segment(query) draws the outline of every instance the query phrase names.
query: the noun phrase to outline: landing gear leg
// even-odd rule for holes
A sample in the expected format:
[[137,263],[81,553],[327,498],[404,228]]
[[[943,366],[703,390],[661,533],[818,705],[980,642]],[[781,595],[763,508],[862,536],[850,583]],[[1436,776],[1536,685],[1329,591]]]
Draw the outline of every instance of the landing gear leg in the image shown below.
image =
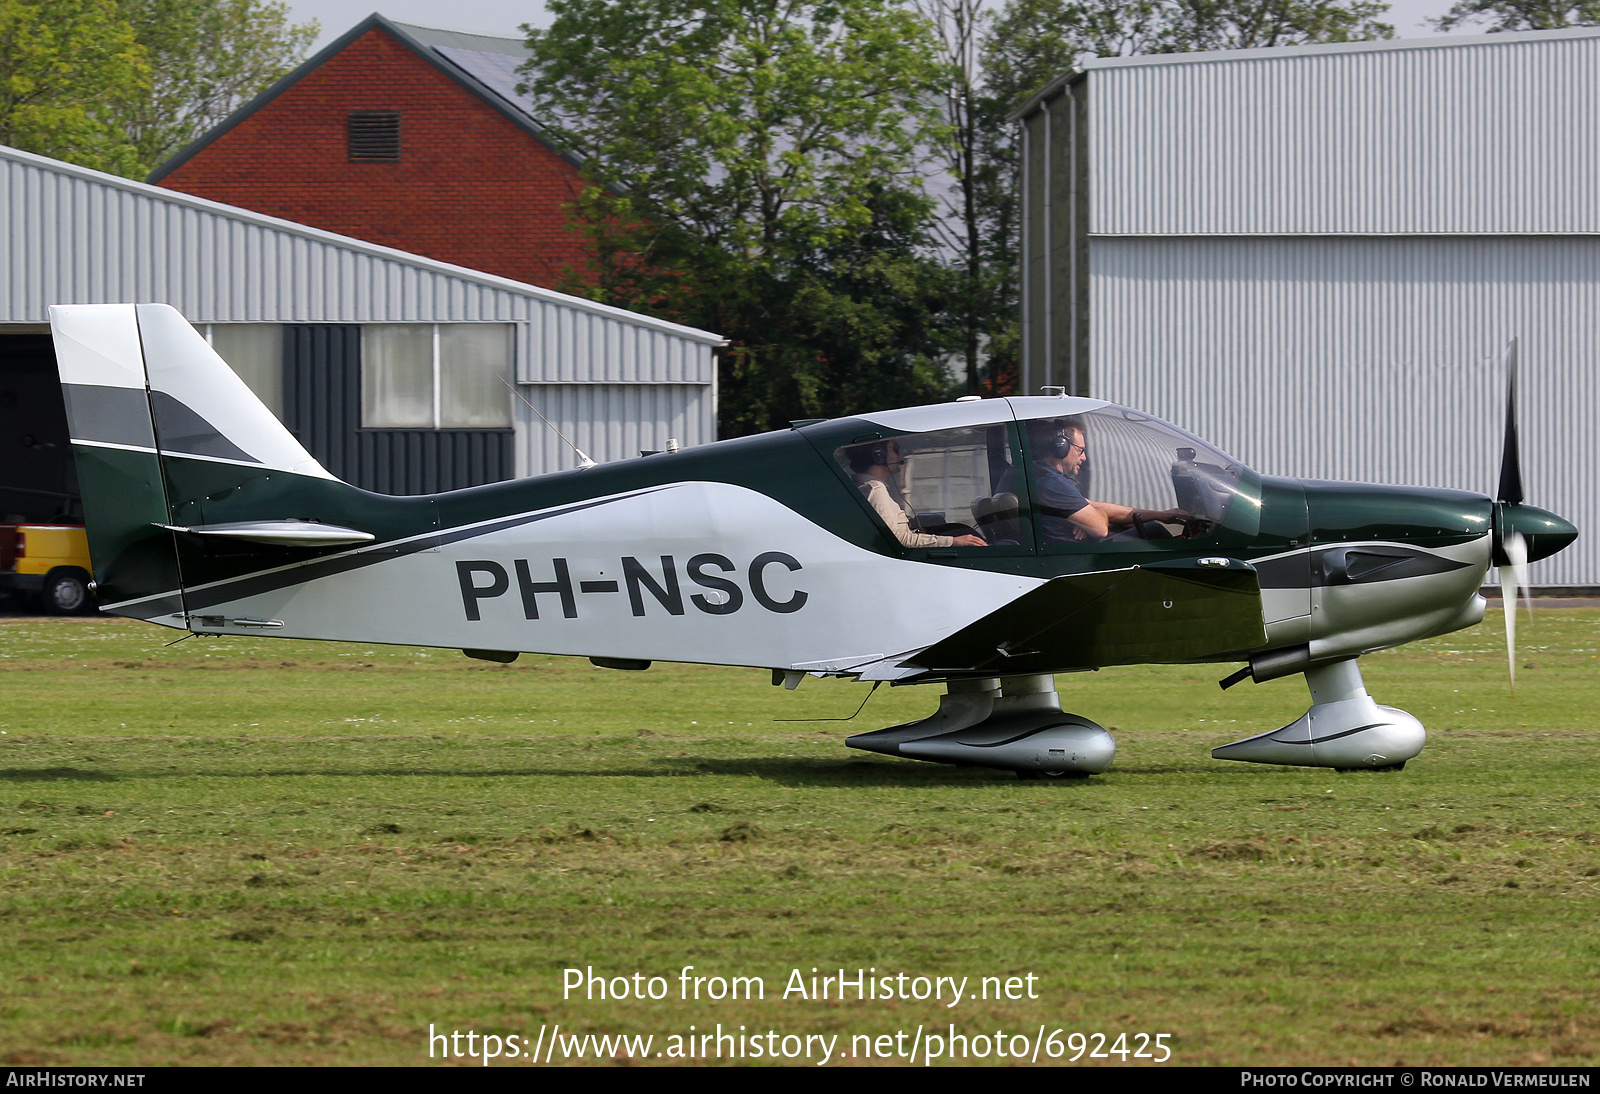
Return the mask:
[[1355,658],[1308,669],[1304,674],[1313,703],[1305,715],[1283,728],[1213,749],[1213,758],[1272,764],[1334,768],[1343,771],[1363,770],[1374,771],[1401,770],[1406,762],[1421,752],[1426,740],[1425,730],[1418,719],[1400,709],[1378,705],[1367,693]]

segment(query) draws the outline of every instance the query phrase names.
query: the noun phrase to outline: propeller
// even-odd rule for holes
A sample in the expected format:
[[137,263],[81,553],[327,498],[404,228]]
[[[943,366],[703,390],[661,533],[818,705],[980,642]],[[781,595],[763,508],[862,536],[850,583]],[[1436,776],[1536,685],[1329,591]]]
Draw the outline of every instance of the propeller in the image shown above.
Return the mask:
[[1525,500],[1523,488],[1516,417],[1516,398],[1518,351],[1518,339],[1512,338],[1507,351],[1507,409],[1501,468],[1497,498],[1501,503],[1520,504]]
[[1527,577],[1528,545],[1515,523],[1516,509],[1522,505],[1524,498],[1516,417],[1517,358],[1518,340],[1513,337],[1507,351],[1507,411],[1497,501],[1497,539],[1495,559],[1499,566],[1505,620],[1508,667],[1511,690],[1515,690],[1516,626],[1516,611],[1519,598],[1526,598],[1531,621],[1531,601]]
[[[1509,677],[1511,689],[1515,691],[1516,618],[1518,597],[1526,594],[1528,587],[1526,575],[1527,554],[1525,539],[1513,529],[1504,539],[1501,546],[1507,562],[1500,566],[1502,601],[1504,608]],[[1527,604],[1531,620],[1531,598]]]

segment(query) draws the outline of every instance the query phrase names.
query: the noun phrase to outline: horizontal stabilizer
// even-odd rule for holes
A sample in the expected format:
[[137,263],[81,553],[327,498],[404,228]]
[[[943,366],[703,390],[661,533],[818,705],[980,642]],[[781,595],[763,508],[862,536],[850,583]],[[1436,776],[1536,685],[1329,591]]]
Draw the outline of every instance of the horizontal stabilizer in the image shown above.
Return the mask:
[[1066,671],[1138,663],[1178,663],[1236,659],[1266,643],[1257,574],[1247,563],[1231,559],[1222,567],[1181,560],[1129,568],[1062,576],[1049,581],[906,660],[905,664],[936,672],[980,672],[1006,675]]
[[250,521],[188,526],[162,524],[158,526],[166,530],[200,536],[284,546],[317,547],[372,543],[376,538],[372,533],[311,521],[286,519],[279,520]]

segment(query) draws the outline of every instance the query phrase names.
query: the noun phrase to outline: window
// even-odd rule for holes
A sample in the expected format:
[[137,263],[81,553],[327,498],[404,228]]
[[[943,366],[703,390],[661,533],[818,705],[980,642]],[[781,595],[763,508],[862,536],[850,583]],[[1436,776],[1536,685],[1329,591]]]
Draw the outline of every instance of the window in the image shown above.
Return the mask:
[[283,333],[279,324],[207,324],[202,327],[202,332],[214,350],[273,413],[281,419],[283,412]]
[[1019,497],[1023,489],[1013,468],[1014,458],[1006,426],[995,425],[874,439],[864,438],[837,450],[835,456],[882,523],[904,547],[993,547],[1026,545],[1030,539]]
[[510,378],[512,329],[508,324],[377,324],[363,327],[361,348],[362,426],[374,429],[504,429],[512,427]]
[[363,111],[351,111],[348,116],[348,158],[350,162],[398,162],[400,158],[400,113],[396,111]]

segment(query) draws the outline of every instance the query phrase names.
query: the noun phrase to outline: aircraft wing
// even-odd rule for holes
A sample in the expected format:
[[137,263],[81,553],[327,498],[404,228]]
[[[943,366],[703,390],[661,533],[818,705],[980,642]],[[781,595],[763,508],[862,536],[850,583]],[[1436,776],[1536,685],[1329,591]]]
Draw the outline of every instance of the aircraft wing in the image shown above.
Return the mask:
[[1065,671],[1127,664],[1196,662],[1239,659],[1266,643],[1258,577],[1253,567],[1239,559],[1207,560],[1209,566],[1187,559],[1114,570],[1060,576],[1026,593],[993,612],[900,662],[900,667],[937,672],[981,672],[1005,675]]

